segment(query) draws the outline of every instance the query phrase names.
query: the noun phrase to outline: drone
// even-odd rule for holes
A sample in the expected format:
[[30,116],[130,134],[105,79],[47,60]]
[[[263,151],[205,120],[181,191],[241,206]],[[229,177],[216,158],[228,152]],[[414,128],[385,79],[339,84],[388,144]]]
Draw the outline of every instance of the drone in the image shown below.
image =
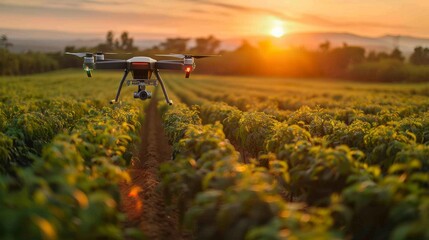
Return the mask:
[[[195,59],[210,57],[219,55],[202,55],[180,54],[158,54],[155,56],[178,58],[182,60],[160,60],[158,61],[149,57],[141,56],[133,57],[127,60],[117,59],[105,59],[103,56],[118,53],[105,53],[99,52],[95,53],[83,52],[77,53],[67,52],[64,54],[72,55],[83,58],[83,68],[88,77],[92,77],[92,71],[95,69],[123,69],[124,73],[119,85],[115,99],[110,101],[111,105],[118,102],[122,87],[129,73],[131,72],[133,79],[127,81],[127,85],[134,85],[138,86],[137,92],[134,91],[133,98],[144,100],[152,98],[152,93],[146,90],[146,86],[156,86],[160,83],[167,104],[172,105],[173,101],[169,99],[165,86],[160,74],[159,70],[163,69],[168,70],[177,70],[185,72],[185,78],[189,78],[192,71],[196,68]],[[153,72],[156,76],[156,80],[151,78]]]

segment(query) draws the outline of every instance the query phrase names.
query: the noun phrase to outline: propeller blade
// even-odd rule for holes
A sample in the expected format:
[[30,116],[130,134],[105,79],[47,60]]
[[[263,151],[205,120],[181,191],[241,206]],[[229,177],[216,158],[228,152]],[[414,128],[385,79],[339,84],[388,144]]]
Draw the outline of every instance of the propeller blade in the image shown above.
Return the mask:
[[105,54],[116,54],[127,55],[134,54],[132,53],[124,53],[118,52],[120,53],[102,53]]
[[106,52],[96,52],[95,55],[107,55],[118,54],[116,53],[112,53],[108,52],[104,53]]
[[184,54],[156,54],[156,56],[175,57],[173,58],[197,58],[195,59],[210,57],[216,57],[221,55],[200,55]]
[[175,63],[183,63],[183,60],[159,60],[156,62],[160,62]]
[[107,52],[97,52],[96,55],[116,55],[118,54],[123,55],[128,55],[133,53],[121,53]]
[[192,57],[197,59],[201,58],[212,57],[218,57],[221,55],[191,55]]
[[168,57],[181,58],[185,58],[186,56],[182,54],[155,54],[155,56],[161,56]]
[[69,55],[73,55],[79,57],[83,57],[87,56],[90,57],[94,55],[106,55],[123,54],[133,54],[131,53],[117,53],[109,52],[105,53],[101,52],[94,53],[86,52],[72,53],[74,52],[65,52],[65,54]]
[[88,54],[91,54],[89,53],[79,53],[65,52],[65,54],[69,55],[73,55],[79,57],[84,57]]

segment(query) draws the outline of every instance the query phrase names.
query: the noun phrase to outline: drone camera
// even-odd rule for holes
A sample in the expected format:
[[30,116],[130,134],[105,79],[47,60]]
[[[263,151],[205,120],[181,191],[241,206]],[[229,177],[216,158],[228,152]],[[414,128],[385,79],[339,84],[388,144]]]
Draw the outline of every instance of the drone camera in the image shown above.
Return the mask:
[[134,98],[138,98],[142,100],[150,99],[152,97],[152,93],[148,91],[144,90],[142,90],[138,92],[134,92]]

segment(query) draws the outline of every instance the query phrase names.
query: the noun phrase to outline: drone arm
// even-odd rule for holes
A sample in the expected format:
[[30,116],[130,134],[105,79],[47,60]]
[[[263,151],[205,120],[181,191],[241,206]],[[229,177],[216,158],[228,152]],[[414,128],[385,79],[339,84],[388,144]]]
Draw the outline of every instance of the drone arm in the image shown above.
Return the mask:
[[156,77],[160,84],[164,94],[166,102],[168,103],[166,104],[172,105],[173,103],[169,98],[165,87],[162,79],[159,73],[158,69],[157,68],[154,72],[156,76]]
[[117,93],[115,99],[110,102],[113,103],[117,103],[119,98],[120,93],[122,88],[122,86],[129,72],[129,70],[127,69],[125,69],[124,74],[119,85]]
[[104,61],[97,61],[95,64],[95,68],[98,69],[126,69],[127,67],[127,62],[124,60],[106,60]]
[[174,61],[170,61],[166,60],[168,61],[157,61],[155,64],[155,68],[158,69],[162,69],[179,70],[183,70],[184,66],[185,65],[181,62]]

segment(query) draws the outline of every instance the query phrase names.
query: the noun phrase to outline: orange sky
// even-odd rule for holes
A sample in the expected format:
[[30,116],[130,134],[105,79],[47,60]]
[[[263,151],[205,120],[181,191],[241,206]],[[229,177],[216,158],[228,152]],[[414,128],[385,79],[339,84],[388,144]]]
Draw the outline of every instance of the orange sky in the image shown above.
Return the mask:
[[347,32],[371,36],[377,36],[387,34],[410,35],[425,37],[429,37],[429,1],[423,0],[293,0],[179,0],[145,1],[137,0],[0,0],[0,28],[47,30],[71,32],[77,33],[84,32],[94,34],[94,36],[103,36],[108,29],[118,32],[126,30],[136,37],[148,37],[186,36],[191,37],[213,34],[218,37],[225,38],[261,35],[268,35],[275,24],[281,21],[287,32],[317,32],[321,31],[338,32]]

